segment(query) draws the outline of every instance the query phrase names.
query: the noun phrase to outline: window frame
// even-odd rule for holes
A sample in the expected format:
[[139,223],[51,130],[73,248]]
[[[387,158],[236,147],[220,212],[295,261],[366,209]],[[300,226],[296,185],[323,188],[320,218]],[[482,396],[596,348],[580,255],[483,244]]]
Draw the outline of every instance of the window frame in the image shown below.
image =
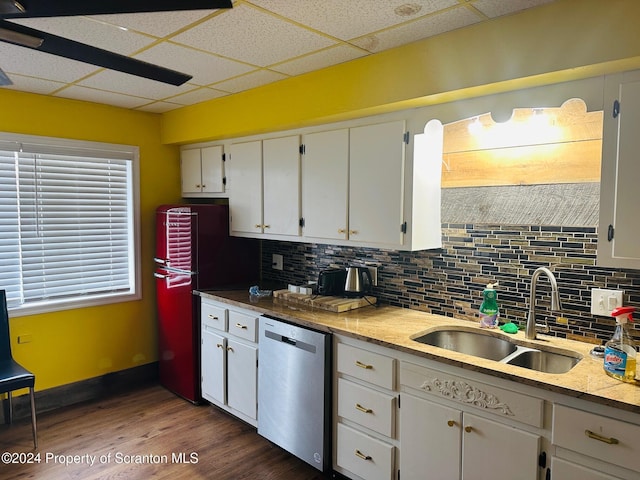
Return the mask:
[[126,155],[125,161],[131,161],[131,199],[133,203],[130,207],[132,214],[133,235],[132,244],[134,249],[130,266],[133,270],[133,285],[132,291],[125,293],[99,294],[48,301],[34,302],[17,307],[9,307],[9,311],[12,317],[31,315],[132,301],[140,300],[142,296],[140,205],[140,183],[139,146],[80,140],[0,132],[0,149],[4,143],[18,145],[23,144],[35,145],[44,149],[48,147],[57,150],[67,150],[70,154],[74,151],[81,152],[85,150],[90,151],[113,152],[121,156]]

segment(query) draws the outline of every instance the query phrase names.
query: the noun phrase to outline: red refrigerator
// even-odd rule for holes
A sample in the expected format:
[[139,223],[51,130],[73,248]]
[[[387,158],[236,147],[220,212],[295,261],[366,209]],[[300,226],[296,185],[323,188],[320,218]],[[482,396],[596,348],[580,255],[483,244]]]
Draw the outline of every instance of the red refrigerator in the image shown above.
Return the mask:
[[260,260],[259,241],[229,236],[229,211],[227,205],[162,205],[156,211],[156,254],[154,258],[158,318],[159,372],[161,384],[174,393],[194,403],[200,402],[200,326],[198,297],[193,295],[192,291],[221,288],[245,288],[258,283]]

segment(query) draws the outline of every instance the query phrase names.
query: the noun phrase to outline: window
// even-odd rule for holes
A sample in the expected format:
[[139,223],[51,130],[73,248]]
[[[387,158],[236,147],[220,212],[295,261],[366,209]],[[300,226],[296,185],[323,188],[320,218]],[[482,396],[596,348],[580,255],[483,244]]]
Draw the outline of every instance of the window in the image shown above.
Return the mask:
[[6,290],[9,308],[14,316],[107,303],[118,302],[140,298],[138,222],[138,147],[104,144],[0,133],[0,289]]

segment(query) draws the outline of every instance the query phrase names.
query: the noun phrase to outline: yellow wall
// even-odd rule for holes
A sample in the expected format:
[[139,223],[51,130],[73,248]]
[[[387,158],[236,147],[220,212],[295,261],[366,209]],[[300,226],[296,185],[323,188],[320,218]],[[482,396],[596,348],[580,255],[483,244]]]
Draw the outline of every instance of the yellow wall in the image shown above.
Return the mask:
[[[180,201],[179,165],[177,148],[160,144],[160,117],[156,114],[144,113],[84,102],[60,99],[0,89],[0,131],[94,141],[135,145],[140,146],[142,276],[143,298],[139,301],[28,316],[11,318],[12,349],[15,358],[36,374],[36,389],[41,390],[141,365],[157,360],[155,298],[155,287],[152,274],[152,263],[154,247],[154,210],[158,204]],[[32,342],[23,344],[17,344],[17,335],[31,335]]]
[[558,0],[553,3],[519,14],[507,16],[294,78],[163,114],[163,142],[180,144],[235,137],[347,119],[412,107],[423,106],[464,98],[588,77],[640,67],[640,37],[637,33],[637,20],[640,16],[640,3],[636,0]]

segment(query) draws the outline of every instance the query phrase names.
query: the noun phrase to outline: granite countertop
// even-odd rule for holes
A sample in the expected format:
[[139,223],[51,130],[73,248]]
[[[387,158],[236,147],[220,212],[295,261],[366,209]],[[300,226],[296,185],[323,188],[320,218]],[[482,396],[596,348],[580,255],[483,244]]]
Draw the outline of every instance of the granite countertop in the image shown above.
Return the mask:
[[420,343],[411,339],[418,334],[447,327],[460,327],[464,329],[480,329],[473,322],[392,306],[369,306],[341,313],[335,313],[303,305],[289,303],[270,296],[252,300],[246,291],[207,291],[195,292],[201,296],[258,312],[270,314],[287,321],[324,331],[345,335],[365,341],[469,370],[515,381],[551,391],[640,414],[640,386],[621,382],[606,375],[602,368],[602,360],[590,356],[591,344],[538,334],[539,340],[526,340],[522,331],[511,335],[495,330],[481,329],[485,333],[497,336],[505,336],[517,343],[561,352],[568,350],[584,356],[570,372],[562,374],[551,374],[505,364]]

